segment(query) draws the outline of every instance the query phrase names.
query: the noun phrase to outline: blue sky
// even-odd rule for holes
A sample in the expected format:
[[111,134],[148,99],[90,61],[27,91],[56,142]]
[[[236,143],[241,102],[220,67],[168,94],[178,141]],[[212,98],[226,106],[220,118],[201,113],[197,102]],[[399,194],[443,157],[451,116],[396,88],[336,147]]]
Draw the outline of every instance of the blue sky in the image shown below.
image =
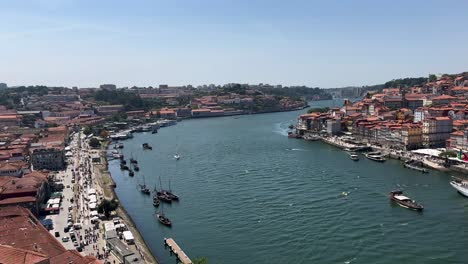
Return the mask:
[[148,1],[90,0],[0,0],[0,82],[6,82],[10,85],[27,85],[36,84],[90,87],[105,83],[114,83],[120,86],[145,86],[163,84],[177,85],[220,84],[232,82],[335,87],[381,83],[394,78],[425,76],[431,73],[453,73],[468,71],[468,1],[395,0],[387,1],[330,0],[326,1],[234,0],[192,0]]

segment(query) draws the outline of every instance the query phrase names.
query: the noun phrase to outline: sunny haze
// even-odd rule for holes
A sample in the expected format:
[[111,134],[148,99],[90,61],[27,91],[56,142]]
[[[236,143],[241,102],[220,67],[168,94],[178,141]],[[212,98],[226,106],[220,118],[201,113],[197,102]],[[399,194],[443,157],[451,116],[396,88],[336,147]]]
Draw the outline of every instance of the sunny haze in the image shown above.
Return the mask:
[[463,71],[468,65],[467,1],[205,1],[118,1],[34,0],[29,1],[0,1],[0,16],[3,22],[0,26],[0,69],[2,80],[12,86],[39,84],[61,86],[93,87],[109,82],[122,86],[146,86],[167,83],[175,85],[223,84],[233,82],[334,87],[383,83],[394,78],[426,76],[431,73],[454,73]]

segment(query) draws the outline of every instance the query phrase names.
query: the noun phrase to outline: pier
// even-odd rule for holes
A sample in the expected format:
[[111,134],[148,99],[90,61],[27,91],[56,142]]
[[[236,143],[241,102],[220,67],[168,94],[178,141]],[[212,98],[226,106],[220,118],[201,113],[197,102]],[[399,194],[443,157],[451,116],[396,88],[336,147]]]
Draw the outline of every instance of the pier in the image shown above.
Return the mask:
[[183,264],[192,264],[192,262],[190,259],[179,246],[172,238],[165,238],[164,241],[164,246],[170,248],[170,252],[176,256],[178,261],[179,262]]

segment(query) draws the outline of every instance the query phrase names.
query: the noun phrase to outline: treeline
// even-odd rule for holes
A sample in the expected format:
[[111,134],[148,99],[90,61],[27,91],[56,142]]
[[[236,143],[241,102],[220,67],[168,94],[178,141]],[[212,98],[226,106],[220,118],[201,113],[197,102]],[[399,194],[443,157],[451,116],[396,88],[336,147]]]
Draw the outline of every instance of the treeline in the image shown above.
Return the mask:
[[298,87],[294,87],[272,88],[258,88],[258,90],[266,94],[271,94],[277,96],[285,96],[293,98],[299,98],[304,97],[308,100],[315,99],[321,99],[325,100],[328,99],[332,99],[332,95],[325,90],[326,89],[321,89],[317,87],[311,88],[304,86],[299,86]]
[[385,88],[409,87],[422,85],[428,82],[428,81],[431,82],[436,80],[436,76],[434,75],[430,75],[429,78],[425,77],[409,78],[396,79],[389,81],[384,84]]
[[126,111],[137,110],[146,110],[154,108],[158,108],[162,106],[162,102],[156,99],[152,100],[144,100],[138,95],[134,93],[123,90],[99,90],[92,95],[95,101],[100,102],[104,102],[108,104],[116,104],[123,105]]

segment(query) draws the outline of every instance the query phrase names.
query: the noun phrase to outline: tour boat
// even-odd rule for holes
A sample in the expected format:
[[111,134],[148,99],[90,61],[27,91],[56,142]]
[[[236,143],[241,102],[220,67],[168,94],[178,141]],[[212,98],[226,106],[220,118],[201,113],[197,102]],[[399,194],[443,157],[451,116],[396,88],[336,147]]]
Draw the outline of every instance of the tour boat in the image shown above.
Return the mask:
[[379,162],[385,162],[386,160],[383,156],[379,155],[372,155],[368,153],[369,154],[365,154],[366,157],[371,160]]
[[121,149],[125,147],[124,146],[123,143],[119,143],[118,145],[117,143],[117,147]]
[[414,161],[407,161],[402,165],[406,168],[422,172],[423,173],[428,173],[428,171],[424,168],[416,165]]
[[402,207],[414,210],[421,211],[424,209],[423,205],[420,204],[413,200],[408,197],[404,196],[402,191],[398,190],[390,192],[390,199],[395,202]]
[[450,185],[454,188],[461,194],[466,197],[468,197],[468,182],[467,180],[463,180],[455,177],[451,177],[454,179],[451,181],[450,180]]
[[357,153],[351,152],[349,155],[350,159],[352,159],[354,161],[358,161],[359,159],[359,157]]

